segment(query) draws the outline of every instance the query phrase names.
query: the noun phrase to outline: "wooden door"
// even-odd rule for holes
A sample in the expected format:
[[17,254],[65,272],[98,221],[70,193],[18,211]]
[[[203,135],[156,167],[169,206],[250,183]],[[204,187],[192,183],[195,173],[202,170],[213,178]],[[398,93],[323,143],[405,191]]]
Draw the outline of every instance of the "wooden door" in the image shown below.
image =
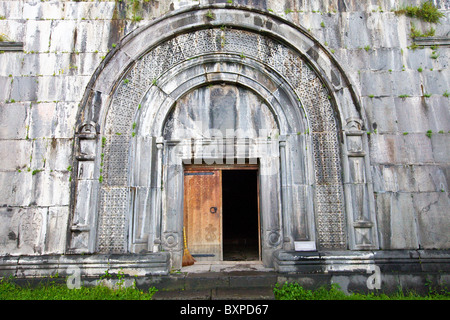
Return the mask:
[[209,170],[205,171],[199,170],[193,170],[184,172],[184,223],[188,250],[194,256],[197,261],[218,261],[222,260],[222,191],[221,170]]

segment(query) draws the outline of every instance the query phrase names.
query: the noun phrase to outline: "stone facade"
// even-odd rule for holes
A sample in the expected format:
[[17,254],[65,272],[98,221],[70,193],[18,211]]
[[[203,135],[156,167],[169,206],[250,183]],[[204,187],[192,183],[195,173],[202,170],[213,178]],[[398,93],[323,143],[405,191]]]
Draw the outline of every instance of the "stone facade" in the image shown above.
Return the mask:
[[[415,265],[418,256],[444,266],[450,247],[449,186],[450,106],[450,75],[449,71],[450,3],[438,0],[432,2],[444,15],[438,25],[394,13],[403,4],[399,1],[243,1],[29,1],[0,1],[0,33],[7,37],[0,45],[0,251],[2,272],[26,276],[40,273],[32,269],[44,259],[53,266],[86,265],[91,275],[103,267],[124,264],[139,273],[167,273],[171,267],[179,268],[182,251],[182,183],[179,177],[184,161],[217,156],[187,143],[183,138],[209,145],[215,142],[213,137],[197,139],[202,130],[192,130],[196,113],[173,107],[178,103],[188,103],[190,94],[204,99],[213,90],[222,97],[248,91],[249,102],[262,101],[257,110],[239,116],[242,123],[254,121],[251,130],[270,129],[271,147],[276,139],[275,152],[267,157],[268,139],[248,134],[240,152],[223,151],[232,159],[258,159],[261,169],[276,175],[261,175],[262,261],[280,271],[305,271],[312,262],[314,271],[330,272],[333,263],[348,271],[357,259],[357,266],[370,266],[390,258],[398,266],[410,251]],[[319,253],[309,260],[293,249],[296,242],[313,241]],[[414,40],[410,36],[412,25],[424,33],[434,27],[434,37]],[[439,260],[425,250],[439,250]],[[176,130],[189,131],[188,136],[176,136]],[[342,253],[342,261],[329,252]],[[386,250],[396,250],[402,253],[389,255]],[[216,111],[211,117],[224,117]],[[214,125],[205,129],[221,129]],[[136,256],[135,263],[127,256]],[[238,125],[227,128],[244,129]]]

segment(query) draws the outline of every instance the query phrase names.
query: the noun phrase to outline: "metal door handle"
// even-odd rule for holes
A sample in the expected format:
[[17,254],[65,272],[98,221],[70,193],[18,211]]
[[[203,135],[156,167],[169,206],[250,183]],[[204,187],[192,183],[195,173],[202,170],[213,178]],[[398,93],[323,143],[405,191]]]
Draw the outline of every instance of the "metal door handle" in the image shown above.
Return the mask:
[[211,207],[210,209],[210,213],[215,214],[217,211],[217,207]]

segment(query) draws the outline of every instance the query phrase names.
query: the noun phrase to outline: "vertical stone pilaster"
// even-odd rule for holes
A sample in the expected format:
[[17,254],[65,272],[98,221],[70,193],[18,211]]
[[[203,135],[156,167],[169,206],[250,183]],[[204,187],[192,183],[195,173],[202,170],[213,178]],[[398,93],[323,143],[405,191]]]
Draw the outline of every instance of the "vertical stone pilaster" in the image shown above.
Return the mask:
[[349,243],[350,249],[358,250],[377,249],[378,245],[374,201],[368,161],[366,134],[362,129],[362,124],[361,120],[353,118],[348,118],[345,133],[344,164],[344,175],[345,179],[344,183],[347,212],[347,221],[349,236]]

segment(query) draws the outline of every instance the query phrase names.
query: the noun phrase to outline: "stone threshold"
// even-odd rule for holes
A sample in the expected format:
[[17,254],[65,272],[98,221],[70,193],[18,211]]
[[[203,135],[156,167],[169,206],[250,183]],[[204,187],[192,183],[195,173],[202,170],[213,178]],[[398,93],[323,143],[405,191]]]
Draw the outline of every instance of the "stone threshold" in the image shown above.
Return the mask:
[[184,267],[181,268],[180,272],[185,273],[194,273],[217,272],[241,272],[252,271],[269,272],[273,272],[275,268],[269,268],[264,266],[261,261],[197,261],[193,265]]

